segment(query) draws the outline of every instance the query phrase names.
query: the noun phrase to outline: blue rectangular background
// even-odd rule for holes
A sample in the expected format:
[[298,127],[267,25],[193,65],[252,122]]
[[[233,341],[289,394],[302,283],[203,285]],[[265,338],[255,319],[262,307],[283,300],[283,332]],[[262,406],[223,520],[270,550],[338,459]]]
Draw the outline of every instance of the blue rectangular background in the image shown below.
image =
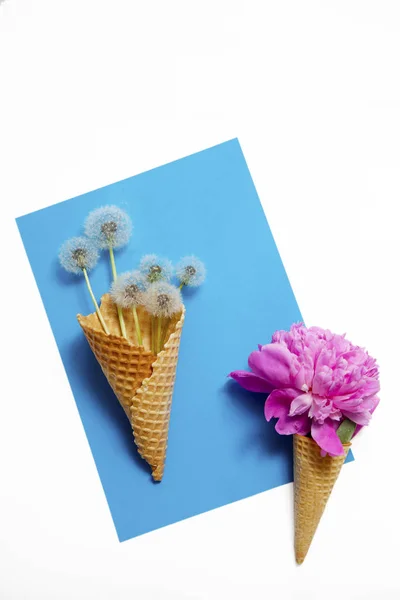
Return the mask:
[[[244,391],[225,376],[232,370],[246,367],[248,354],[260,343],[267,343],[276,329],[286,329],[301,316],[238,142],[233,140],[142,174],[19,218],[17,222],[72,389],[119,537],[121,541],[280,485],[292,480],[292,438],[275,434],[273,423],[267,424],[263,415],[264,396]],[[106,204],[116,204],[129,212],[134,224],[134,235],[128,246],[115,254],[119,272],[134,269],[143,253],[157,253],[176,261],[183,255],[196,254],[206,262],[208,273],[206,284],[196,291],[184,290],[187,316],[183,332],[171,417],[166,467],[162,484],[153,484],[148,466],[137,454],[130,425],[96,361],[76,320],[76,314],[94,312],[83,279],[71,276],[59,268],[57,258],[59,246],[67,238],[81,234],[84,220],[90,210]],[[110,281],[108,258],[105,253],[91,277],[93,288],[98,298],[108,289]]]

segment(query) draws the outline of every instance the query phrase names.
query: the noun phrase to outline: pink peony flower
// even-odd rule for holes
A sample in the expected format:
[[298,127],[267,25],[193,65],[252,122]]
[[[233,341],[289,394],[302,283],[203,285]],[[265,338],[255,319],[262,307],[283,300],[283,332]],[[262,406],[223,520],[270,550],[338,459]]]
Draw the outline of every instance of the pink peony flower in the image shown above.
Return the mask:
[[327,453],[333,456],[342,455],[344,450],[336,431],[341,422],[346,418],[357,424],[356,432],[369,423],[372,414],[379,402],[377,395],[380,388],[378,367],[375,360],[365,350],[350,343],[345,337],[317,327],[306,328],[303,324],[293,324],[289,331],[277,331],[272,338],[272,343],[262,346],[250,354],[248,362],[252,372],[242,371],[234,371],[229,375],[245,389],[256,392],[269,393],[265,406],[265,416],[268,421],[277,417],[276,432],[286,435],[293,434],[308,435],[310,432],[312,437],[321,448],[323,454]]

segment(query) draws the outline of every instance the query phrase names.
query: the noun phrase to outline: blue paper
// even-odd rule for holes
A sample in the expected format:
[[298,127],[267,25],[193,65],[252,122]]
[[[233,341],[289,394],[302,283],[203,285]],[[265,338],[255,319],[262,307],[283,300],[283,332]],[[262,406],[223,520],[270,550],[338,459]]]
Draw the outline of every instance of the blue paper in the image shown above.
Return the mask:
[[[17,222],[68,377],[94,458],[120,541],[136,536],[292,481],[292,439],[275,433],[274,423],[267,423],[263,416],[264,396],[244,391],[226,376],[230,371],[247,367],[247,356],[260,343],[268,343],[275,329],[285,329],[302,318],[238,142],[233,140],[153,170],[19,218]],[[76,319],[76,313],[89,314],[93,308],[83,279],[68,274],[59,267],[57,257],[60,245],[67,238],[82,234],[82,225],[89,211],[105,204],[115,204],[128,211],[134,223],[134,232],[129,246],[115,253],[119,272],[134,269],[144,253],[157,253],[176,261],[184,255],[196,254],[205,262],[208,272],[206,283],[197,290],[184,290],[187,316],[183,331],[171,416],[166,466],[162,484],[153,484],[148,466],[137,453],[129,423],[92,353]],[[107,291],[111,279],[107,253],[103,253],[100,263],[91,275],[92,286],[98,298]]]

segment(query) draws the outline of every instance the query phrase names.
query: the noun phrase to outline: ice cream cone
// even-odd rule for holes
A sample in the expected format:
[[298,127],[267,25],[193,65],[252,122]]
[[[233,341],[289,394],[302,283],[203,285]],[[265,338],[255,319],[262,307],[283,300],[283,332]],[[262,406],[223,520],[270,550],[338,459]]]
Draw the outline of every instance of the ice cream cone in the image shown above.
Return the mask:
[[183,305],[180,313],[172,317],[167,333],[166,342],[162,351],[156,356],[150,351],[151,343],[151,316],[140,307],[137,309],[144,346],[137,345],[134,321],[132,311],[124,309],[123,313],[127,331],[127,340],[121,336],[117,309],[107,293],[102,298],[100,310],[111,335],[105,333],[95,312],[87,316],[78,315],[77,317],[90,346],[106,377],[132,425],[134,438],[140,454],[151,466],[153,477],[156,481],[161,481],[165,462],[170,414],[182,326],[184,321],[185,309]]
[[306,556],[332,490],[348,453],[351,444],[344,444],[344,455],[335,457],[326,456],[321,458],[321,449],[312,438],[294,434],[294,498],[295,520],[295,554],[297,563],[302,564]]

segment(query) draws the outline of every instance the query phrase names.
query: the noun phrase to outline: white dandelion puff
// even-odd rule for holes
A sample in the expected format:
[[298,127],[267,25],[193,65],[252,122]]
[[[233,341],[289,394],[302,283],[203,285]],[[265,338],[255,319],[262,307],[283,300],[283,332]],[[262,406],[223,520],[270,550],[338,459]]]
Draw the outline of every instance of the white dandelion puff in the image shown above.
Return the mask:
[[96,311],[97,315],[105,333],[108,335],[109,331],[100,310],[92,289],[87,271],[93,268],[97,263],[99,256],[98,250],[91,240],[83,236],[71,238],[62,245],[59,252],[59,257],[60,263],[64,269],[75,274],[83,274],[86,282],[87,287]]
[[111,287],[110,292],[111,297],[115,304],[123,308],[129,308],[143,304],[143,294],[147,286],[146,278],[138,271],[133,271],[119,275]]
[[101,207],[90,212],[85,222],[85,233],[100,249],[119,248],[127,244],[131,236],[133,227],[131,220],[128,214],[117,206],[111,205]]
[[98,250],[91,240],[86,237],[85,236],[71,238],[62,245],[59,252],[59,260],[62,267],[69,272],[76,274],[82,274],[84,269],[88,271],[95,267],[98,261],[99,255]]
[[148,313],[156,317],[170,317],[181,310],[182,300],[180,291],[174,286],[164,281],[160,281],[150,285],[144,294],[143,299],[143,304]]
[[[119,248],[127,244],[132,232],[132,223],[128,214],[117,206],[111,205],[98,208],[91,212],[86,219],[85,224],[85,234],[101,249],[109,249],[111,268],[114,282],[117,278],[117,273],[114,254],[114,248]],[[117,311],[119,319],[122,336],[127,339],[127,332],[121,307],[117,305]]]
[[173,265],[168,259],[162,258],[154,254],[142,256],[139,267],[141,273],[145,276],[149,283],[154,283],[160,281],[170,281],[173,274]]
[[205,281],[206,275],[206,269],[204,263],[195,256],[187,256],[180,260],[176,267],[176,275],[182,287],[185,285],[187,286],[196,287],[201,285]]

